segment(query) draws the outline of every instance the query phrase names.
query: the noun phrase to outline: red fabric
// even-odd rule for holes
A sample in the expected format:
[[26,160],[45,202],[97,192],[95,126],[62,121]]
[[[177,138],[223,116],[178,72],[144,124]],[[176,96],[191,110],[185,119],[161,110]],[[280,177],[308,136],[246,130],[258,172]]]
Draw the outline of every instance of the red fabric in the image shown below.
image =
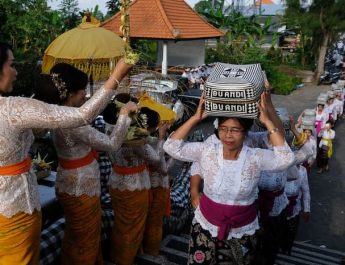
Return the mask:
[[284,189],[280,189],[282,190],[274,191],[260,190],[258,199],[259,203],[260,218],[262,219],[266,219],[269,217],[269,213],[270,213],[273,207],[274,203],[274,199],[284,193]]
[[1,166],[0,169],[0,175],[5,176],[9,175],[11,176],[15,176],[29,171],[31,167],[31,161],[30,157],[27,157],[27,158],[20,162],[12,165],[5,166]]
[[231,229],[232,228],[237,228],[242,227],[249,224],[253,222],[257,216],[257,212],[255,204],[249,205],[228,205],[217,203],[208,198],[206,195],[202,195],[200,202],[200,209],[205,218],[212,224],[219,227],[218,232],[217,238],[220,240],[226,240]]
[[114,165],[112,167],[114,172],[120,175],[130,175],[139,173],[143,172],[146,168],[146,165],[144,164],[141,165],[133,167],[125,167]]
[[90,164],[96,159],[97,161],[99,157],[97,152],[93,149],[91,149],[91,151],[85,156],[81,158],[73,160],[67,160],[59,158],[59,164],[62,168],[67,169],[74,169],[79,168]]

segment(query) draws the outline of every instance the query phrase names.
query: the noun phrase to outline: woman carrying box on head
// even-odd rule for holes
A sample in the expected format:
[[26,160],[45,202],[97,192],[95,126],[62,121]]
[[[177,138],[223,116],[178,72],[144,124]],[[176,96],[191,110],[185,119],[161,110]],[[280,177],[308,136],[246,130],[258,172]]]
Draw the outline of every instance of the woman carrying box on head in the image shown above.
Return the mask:
[[[246,119],[221,117],[217,131],[220,141],[219,145],[203,143],[186,143],[184,140],[192,128],[206,117],[204,109],[204,99],[201,98],[196,114],[193,116],[168,138],[164,146],[165,151],[174,158],[182,161],[199,162],[204,185],[203,194],[200,199],[200,203],[196,210],[193,222],[189,247],[189,257],[188,264],[219,264],[223,262],[231,262],[235,264],[249,264],[255,260],[256,238],[256,230],[259,228],[255,203],[260,170],[284,170],[293,162],[294,156],[284,139],[282,132],[275,128],[267,113],[265,93],[261,95],[260,110],[260,121],[267,127],[273,147],[273,151],[247,147],[243,145],[247,133],[253,121]],[[246,252],[242,252],[245,247]]]

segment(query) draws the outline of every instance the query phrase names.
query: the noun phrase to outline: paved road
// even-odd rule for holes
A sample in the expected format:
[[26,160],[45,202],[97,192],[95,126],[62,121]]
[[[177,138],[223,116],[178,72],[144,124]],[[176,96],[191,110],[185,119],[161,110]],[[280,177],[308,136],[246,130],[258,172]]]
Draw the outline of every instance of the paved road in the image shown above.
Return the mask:
[[[310,221],[306,224],[302,222],[300,228],[297,240],[304,241],[312,244],[342,251],[345,251],[345,165],[344,161],[345,155],[345,120],[341,120],[336,127],[336,138],[334,142],[334,153],[333,157],[330,161],[330,171],[322,174],[317,174],[315,167],[309,177],[312,201],[311,202],[311,209],[312,213]],[[276,106],[286,107],[290,113],[297,117],[303,109],[314,107],[318,93],[329,90],[331,86],[307,86],[295,91],[291,94],[287,96],[283,96],[273,95],[273,101]]]

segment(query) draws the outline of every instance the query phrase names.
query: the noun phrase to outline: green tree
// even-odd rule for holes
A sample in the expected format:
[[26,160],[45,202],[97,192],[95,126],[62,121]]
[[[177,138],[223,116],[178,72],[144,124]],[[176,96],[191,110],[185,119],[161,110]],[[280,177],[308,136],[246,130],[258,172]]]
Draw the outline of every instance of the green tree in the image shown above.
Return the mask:
[[78,5],[78,0],[62,0],[59,6],[59,10],[62,18],[64,22],[64,29],[67,30],[71,29],[77,26],[80,22],[81,18],[78,14],[79,10]]
[[2,18],[2,22],[0,25],[0,30],[1,34],[0,38],[12,44],[17,60],[22,61],[35,61],[39,58],[41,58],[45,49],[54,38],[61,33],[62,27],[62,22],[57,11],[52,11],[47,5],[47,0],[20,0],[16,1],[6,0],[2,0],[0,3],[0,15]]
[[[317,81],[324,70],[324,63],[327,49],[334,40],[338,38],[338,34],[345,31],[345,11],[344,13],[345,0],[313,0],[309,6],[305,6],[303,1],[301,2],[297,0],[285,0],[285,2],[287,9],[285,16],[285,20],[287,21],[289,27],[295,27],[297,31],[301,33],[302,45],[303,51],[312,50],[316,56],[315,61],[317,65],[315,72],[316,81]],[[310,41],[310,45],[307,46],[308,41]]]
[[120,9],[121,4],[119,0],[110,0],[106,2],[106,6],[108,10],[107,15],[108,16],[112,16],[117,13]]

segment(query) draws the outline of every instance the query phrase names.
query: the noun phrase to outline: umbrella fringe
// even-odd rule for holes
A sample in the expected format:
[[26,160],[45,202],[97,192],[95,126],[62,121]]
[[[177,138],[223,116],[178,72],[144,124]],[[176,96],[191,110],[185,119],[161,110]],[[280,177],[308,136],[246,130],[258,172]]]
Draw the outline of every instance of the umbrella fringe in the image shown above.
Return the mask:
[[97,59],[87,60],[83,59],[79,60],[74,60],[58,58],[59,59],[49,56],[45,56],[45,63],[42,67],[42,72],[48,74],[49,74],[50,70],[55,64],[64,62],[72,65],[85,73],[90,77],[92,73],[93,81],[99,81],[108,79],[110,75],[115,67],[117,63],[122,57],[118,57],[110,59]]

